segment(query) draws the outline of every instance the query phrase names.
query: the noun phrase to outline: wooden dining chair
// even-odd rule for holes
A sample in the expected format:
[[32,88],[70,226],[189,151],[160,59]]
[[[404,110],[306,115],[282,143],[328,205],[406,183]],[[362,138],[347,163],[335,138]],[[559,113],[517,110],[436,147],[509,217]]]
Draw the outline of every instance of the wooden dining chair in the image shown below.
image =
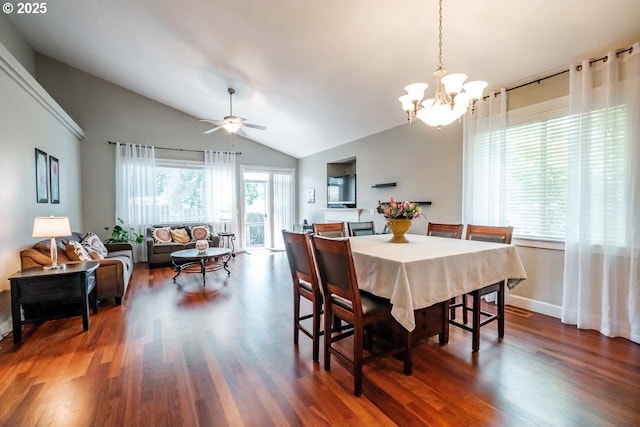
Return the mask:
[[[404,353],[404,373],[410,376],[412,372],[411,335],[404,327],[397,328],[402,334],[399,344],[394,344],[382,337],[373,337],[374,332],[372,326],[396,321],[391,314],[391,304],[389,300],[378,297],[359,289],[349,239],[335,239],[314,235],[312,239],[320,281],[325,299],[324,331],[333,331],[324,335],[324,368],[329,371],[332,354],[354,374],[354,395],[359,396],[362,391],[362,377],[363,365],[384,356]],[[367,345],[368,353],[364,354],[364,334],[367,329],[367,341],[383,344],[384,348],[379,350]],[[346,354],[347,347],[336,344],[349,337],[353,337],[353,345],[351,354]],[[334,324],[338,319],[354,327],[348,331],[337,331]]]
[[442,237],[458,239],[462,238],[464,224],[452,224],[436,223],[428,222],[427,233],[428,236]]
[[373,235],[375,234],[373,221],[364,221],[360,222],[347,222],[347,226],[349,234],[349,236]]
[[345,231],[345,227],[343,222],[336,222],[332,223],[313,223],[313,230],[314,234],[326,237],[334,238],[341,237],[346,237]]
[[[455,224],[435,223],[429,222],[427,228],[427,236],[431,236],[449,238],[462,239],[464,224]],[[455,320],[456,314],[456,308],[462,306],[462,302],[458,303],[456,301],[456,297],[452,297],[449,302],[450,312],[450,318]],[[462,296],[459,298],[463,299],[466,297]]]
[[[472,332],[472,351],[475,352],[479,351],[480,332],[481,327],[495,320],[498,320],[498,336],[500,339],[504,337],[504,306],[505,280],[495,283],[462,295],[462,299],[460,303],[450,305],[451,313],[449,323],[453,325]],[[509,226],[500,227],[498,226],[489,226],[467,225],[466,240],[478,240],[499,243],[510,244],[512,239],[513,227]],[[482,297],[496,291],[497,309],[495,313],[487,311],[481,309],[481,301]],[[462,310],[463,319],[462,323],[456,320],[454,310],[461,306]],[[468,311],[472,314],[471,326],[468,326]],[[467,296],[472,297],[471,306],[467,302]]]
[[[323,298],[318,279],[317,271],[313,257],[311,242],[309,233],[300,233],[281,230],[289,263],[293,282],[294,322],[294,345],[298,345],[300,331],[312,339],[313,345],[313,361],[319,361],[320,336],[324,333],[320,330],[323,302]],[[305,298],[312,303],[312,312],[305,315],[300,315],[301,305],[301,297]],[[303,325],[302,320],[312,319],[311,331]]]

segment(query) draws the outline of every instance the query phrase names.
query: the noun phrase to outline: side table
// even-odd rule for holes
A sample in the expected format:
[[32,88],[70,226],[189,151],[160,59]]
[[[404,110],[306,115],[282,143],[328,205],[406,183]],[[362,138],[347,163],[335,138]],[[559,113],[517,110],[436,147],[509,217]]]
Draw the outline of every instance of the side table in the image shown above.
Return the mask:
[[231,256],[235,258],[236,254],[235,253],[235,243],[234,243],[236,239],[235,233],[226,232],[225,232],[218,233],[219,237],[220,237],[221,247],[224,248],[230,249],[231,253]]
[[40,268],[35,268],[16,273],[10,277],[13,332],[13,340],[16,344],[21,342],[22,336],[22,324],[35,323],[58,318],[75,316],[75,313],[68,313],[48,315],[22,320],[20,307],[24,305],[56,302],[65,304],[79,302],[83,324],[84,331],[89,330],[89,302],[94,314],[98,314],[95,272],[100,263],[93,261],[88,262],[74,263],[67,264],[65,269],[47,270]]

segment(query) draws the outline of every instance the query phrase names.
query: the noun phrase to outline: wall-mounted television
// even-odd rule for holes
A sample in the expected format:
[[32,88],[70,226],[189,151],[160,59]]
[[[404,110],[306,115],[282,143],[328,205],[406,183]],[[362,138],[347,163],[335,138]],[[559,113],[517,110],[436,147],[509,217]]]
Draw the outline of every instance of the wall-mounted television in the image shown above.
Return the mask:
[[329,208],[356,208],[356,174],[350,174],[348,175],[336,176],[328,177],[327,184],[327,204]]

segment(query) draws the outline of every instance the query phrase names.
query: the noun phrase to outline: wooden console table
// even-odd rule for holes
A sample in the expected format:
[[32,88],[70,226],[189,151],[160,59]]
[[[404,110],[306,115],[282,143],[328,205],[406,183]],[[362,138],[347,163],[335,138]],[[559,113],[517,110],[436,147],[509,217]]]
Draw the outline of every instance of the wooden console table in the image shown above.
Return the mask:
[[9,278],[11,286],[11,296],[13,331],[13,340],[16,344],[21,342],[22,336],[22,325],[28,323],[35,323],[58,318],[76,316],[76,313],[59,313],[52,315],[43,315],[33,318],[21,319],[21,306],[32,304],[47,303],[60,303],[64,304],[79,302],[83,324],[84,331],[89,330],[89,302],[95,315],[98,311],[97,304],[95,272],[100,263],[93,261],[88,262],[74,263],[67,264],[64,269],[48,270],[41,268],[35,268],[16,273]]

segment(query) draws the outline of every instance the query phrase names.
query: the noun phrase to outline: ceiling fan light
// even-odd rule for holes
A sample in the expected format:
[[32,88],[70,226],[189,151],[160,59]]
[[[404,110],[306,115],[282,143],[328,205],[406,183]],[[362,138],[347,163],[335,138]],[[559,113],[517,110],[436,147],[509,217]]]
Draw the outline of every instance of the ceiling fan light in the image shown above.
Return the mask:
[[468,96],[470,100],[477,100],[482,98],[484,89],[488,86],[488,83],[484,81],[472,81],[463,85],[463,87]]
[[441,78],[445,88],[445,92],[449,94],[456,94],[461,93],[464,81],[468,78],[466,74],[459,73],[449,74]]
[[234,134],[236,133],[241,126],[240,123],[228,122],[224,124],[223,125],[223,126],[229,133]]

